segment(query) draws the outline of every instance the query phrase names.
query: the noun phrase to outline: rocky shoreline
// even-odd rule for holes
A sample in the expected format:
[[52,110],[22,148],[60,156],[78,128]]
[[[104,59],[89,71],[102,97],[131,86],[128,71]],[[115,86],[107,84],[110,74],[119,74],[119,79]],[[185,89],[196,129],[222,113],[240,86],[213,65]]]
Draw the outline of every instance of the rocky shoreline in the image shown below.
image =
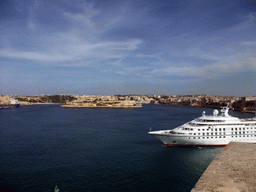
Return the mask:
[[109,96],[105,95],[101,96],[85,95],[64,95],[50,95],[28,96],[23,96],[13,95],[9,96],[3,95],[0,96],[0,104],[7,104],[10,99],[15,98],[19,100],[20,105],[50,104],[61,104],[62,107],[79,107],[108,108],[131,108],[142,107],[141,103],[142,104],[157,104],[170,105],[193,106],[204,107],[219,108],[229,103],[231,108],[236,111],[252,113],[256,113],[256,96],[252,97],[246,97],[224,96],[200,95],[115,95]]

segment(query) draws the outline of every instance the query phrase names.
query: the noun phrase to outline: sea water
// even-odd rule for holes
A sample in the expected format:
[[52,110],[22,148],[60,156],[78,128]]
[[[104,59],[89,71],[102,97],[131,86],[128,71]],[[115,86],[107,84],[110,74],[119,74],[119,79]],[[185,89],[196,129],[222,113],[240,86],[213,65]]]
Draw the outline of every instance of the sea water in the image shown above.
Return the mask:
[[[63,108],[58,105],[31,105],[18,108],[0,110],[0,191],[35,192],[40,191],[53,192],[56,185],[61,192],[90,191],[169,191],[182,192],[191,190],[214,157],[223,148],[165,147],[158,139],[147,133],[150,129],[155,130],[172,129],[201,115],[203,109],[208,113],[212,113],[212,109],[203,108],[159,105],[145,105],[141,108],[127,109],[101,108]],[[230,111],[236,115],[246,115]]]

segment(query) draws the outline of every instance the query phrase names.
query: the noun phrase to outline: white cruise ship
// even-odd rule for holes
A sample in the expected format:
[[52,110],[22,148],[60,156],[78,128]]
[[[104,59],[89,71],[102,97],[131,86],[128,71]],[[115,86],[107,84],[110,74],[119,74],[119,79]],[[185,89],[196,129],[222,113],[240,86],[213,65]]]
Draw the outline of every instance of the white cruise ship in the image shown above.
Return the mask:
[[256,118],[248,118],[244,119],[230,116],[228,113],[229,107],[225,107],[221,109],[221,113],[219,116],[219,111],[215,109],[213,112],[213,115],[205,115],[205,112],[202,113],[202,116],[174,129],[170,130],[150,131],[149,134],[154,136],[158,138],[163,142],[165,146],[223,146],[227,145],[230,141],[241,142],[247,142],[256,143]]

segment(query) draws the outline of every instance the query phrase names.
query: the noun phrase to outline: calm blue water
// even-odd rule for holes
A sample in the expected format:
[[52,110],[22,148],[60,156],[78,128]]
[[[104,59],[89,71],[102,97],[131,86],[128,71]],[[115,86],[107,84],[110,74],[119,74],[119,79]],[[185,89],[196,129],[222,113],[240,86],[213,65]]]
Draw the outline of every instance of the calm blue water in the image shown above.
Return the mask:
[[[32,106],[22,106],[17,109],[10,109],[0,110],[0,182],[0,191],[16,191],[20,192],[39,191],[52,192],[57,184],[61,192],[73,191],[157,191],[190,191],[214,157],[222,148],[195,148],[185,147],[165,148],[160,141],[147,133],[150,127],[154,130],[174,128],[201,115],[203,109],[208,113],[212,113],[212,109],[174,106],[150,105],[143,105],[143,108],[130,109],[78,108],[62,108],[58,105],[36,105]],[[233,112],[233,115],[237,116],[246,115]]]

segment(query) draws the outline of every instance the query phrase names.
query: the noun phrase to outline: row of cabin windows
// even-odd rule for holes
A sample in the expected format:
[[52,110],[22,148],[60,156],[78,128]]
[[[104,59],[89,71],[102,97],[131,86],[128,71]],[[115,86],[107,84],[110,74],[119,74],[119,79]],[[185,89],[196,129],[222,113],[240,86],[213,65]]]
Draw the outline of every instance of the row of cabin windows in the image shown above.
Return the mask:
[[201,122],[225,122],[225,120],[214,120],[200,119],[196,119],[196,121]]
[[[209,139],[212,138],[210,139],[217,138],[225,138],[225,136],[218,136],[212,137],[214,136],[210,137],[202,137],[202,139]],[[246,135],[240,136],[242,135],[238,136],[232,136],[232,138],[237,137],[256,137],[256,135],[250,135],[244,136]],[[193,139],[191,138],[196,139],[201,139],[201,137],[190,137],[187,139]]]
[[[255,126],[256,124],[225,124],[225,126]],[[205,126],[208,124],[203,124],[193,123],[189,122],[188,125],[192,126],[196,126],[194,127],[199,126]],[[214,124],[214,126],[223,126],[223,124]]]
[[[210,133],[202,133],[202,135],[223,135],[221,134],[225,135],[226,133],[227,132],[222,132],[216,133],[218,132],[212,133],[214,132]],[[194,133],[194,135],[201,135],[201,133]],[[192,133],[189,133],[189,135],[192,135]]]
[[[226,128],[213,128],[215,129],[211,128],[210,130],[213,131],[226,131]],[[253,127],[249,128],[231,128],[231,131],[236,130],[243,130],[248,129],[246,130],[253,129]],[[208,131],[209,129],[202,129],[202,131],[206,131],[204,130]],[[201,131],[201,129],[198,129],[198,131]],[[256,128],[256,127],[254,128],[255,130]]]
[[[214,133],[202,133],[203,137],[205,135],[223,135],[221,134],[226,135],[226,132],[217,132],[219,133],[216,132]],[[246,131],[248,132],[242,131],[244,132],[231,132],[232,135],[237,134],[235,135],[239,134],[252,133],[256,133],[256,131]],[[189,135],[201,135],[201,133],[196,133],[192,134],[194,133],[189,133]]]
[[250,133],[254,133],[252,132],[256,133],[256,131],[246,131],[248,132],[242,131],[244,132],[231,132],[231,134],[235,134],[233,133],[237,134],[241,134]]
[[[214,137],[202,137],[202,139],[209,139],[212,138],[210,139],[217,138],[225,138],[225,136],[216,136]],[[190,137],[187,139],[193,139],[191,138],[196,139],[201,139],[201,137]]]
[[[220,128],[219,127],[219,131],[223,131],[221,130],[225,131],[227,129],[223,128],[224,129]],[[218,131],[218,128],[215,128],[215,130],[216,131]],[[214,131],[214,129],[212,127],[211,130],[212,131]],[[206,131],[205,130],[205,129],[202,129],[202,131]],[[208,129],[206,129],[206,130],[207,132],[210,128]],[[198,129],[199,132],[201,129]]]
[[[232,132],[234,130],[238,130],[238,128],[231,128]],[[239,130],[245,130],[245,128],[239,128]],[[252,127],[250,128],[246,128],[247,130],[252,129],[254,128]],[[255,129],[256,129],[256,128],[255,127]]]

